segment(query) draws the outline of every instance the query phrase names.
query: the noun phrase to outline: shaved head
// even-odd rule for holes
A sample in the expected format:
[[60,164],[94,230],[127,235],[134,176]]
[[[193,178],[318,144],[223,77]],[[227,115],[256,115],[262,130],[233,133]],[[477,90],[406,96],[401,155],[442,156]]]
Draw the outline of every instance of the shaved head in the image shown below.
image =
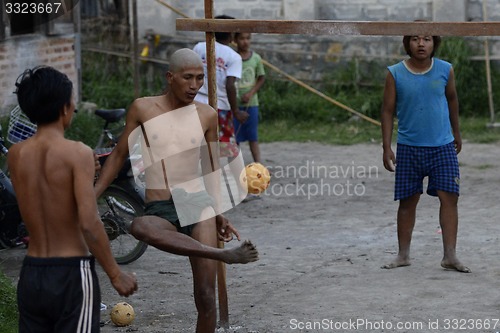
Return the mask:
[[170,58],[170,62],[169,71],[175,73],[185,68],[190,67],[203,67],[202,61],[199,55],[195,52],[187,48],[183,48],[176,51],[172,54]]

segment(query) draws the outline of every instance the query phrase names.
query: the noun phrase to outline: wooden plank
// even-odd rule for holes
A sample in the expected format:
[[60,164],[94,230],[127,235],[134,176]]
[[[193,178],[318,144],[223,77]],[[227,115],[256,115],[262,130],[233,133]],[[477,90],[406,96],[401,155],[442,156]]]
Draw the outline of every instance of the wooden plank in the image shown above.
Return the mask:
[[[491,75],[490,53],[489,52],[489,43],[488,38],[484,38],[484,43],[485,57],[486,73],[487,87],[490,116],[490,122],[495,124],[495,111],[494,106],[493,93]],[[483,12],[483,20],[486,21],[488,16],[486,2],[483,0],[482,6]]]
[[243,32],[277,34],[331,35],[354,35],[377,36],[429,35],[448,36],[500,36],[500,22],[395,22],[379,21],[375,22],[361,21],[336,21],[314,20],[305,21],[281,20],[243,20],[199,19],[179,18],[175,21],[177,30],[188,31],[221,32]]
[[140,95],[140,65],[139,58],[140,54],[139,49],[138,24],[137,0],[132,0],[132,27],[133,31],[132,36],[132,42],[133,48],[132,53],[133,71],[134,93],[134,98],[138,98]]
[[[216,67],[215,52],[215,31],[206,31],[205,35],[206,39],[206,58],[207,64],[208,90],[209,104],[216,110],[218,110],[217,103]],[[225,329],[229,328],[229,315],[227,289],[226,274],[226,270],[225,263],[221,261],[217,261],[217,285],[219,309],[219,325]],[[205,18],[211,20],[214,16],[214,7],[213,0],[204,0]],[[218,248],[224,248],[224,242],[218,241]]]
[[207,71],[207,75],[208,93],[209,105],[216,110],[218,110],[217,103],[217,97],[216,74],[215,47],[215,32],[206,32],[206,51]]

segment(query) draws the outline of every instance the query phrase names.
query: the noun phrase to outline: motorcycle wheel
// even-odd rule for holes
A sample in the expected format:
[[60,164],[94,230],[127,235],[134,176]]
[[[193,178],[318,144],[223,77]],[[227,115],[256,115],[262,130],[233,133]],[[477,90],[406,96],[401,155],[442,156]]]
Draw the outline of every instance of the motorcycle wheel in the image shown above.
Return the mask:
[[112,253],[115,259],[118,264],[128,264],[140,258],[147,249],[148,244],[138,240],[128,232],[129,227],[134,217],[143,215],[144,211],[143,204],[132,197],[126,192],[118,188],[110,187],[104,191],[97,201],[99,213],[109,239]]

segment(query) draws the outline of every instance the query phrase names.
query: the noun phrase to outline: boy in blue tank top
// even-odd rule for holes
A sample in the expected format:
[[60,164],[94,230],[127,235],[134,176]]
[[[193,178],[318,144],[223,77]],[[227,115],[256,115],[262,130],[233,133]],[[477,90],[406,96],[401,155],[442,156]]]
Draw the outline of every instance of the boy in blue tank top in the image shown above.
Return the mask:
[[[410,58],[388,67],[389,71],[386,78],[382,110],[383,163],[387,170],[395,173],[395,191],[394,200],[400,200],[397,216],[397,229],[399,249],[397,258],[392,262],[381,267],[388,269],[410,265],[410,244],[415,223],[416,209],[420,196],[423,192],[423,178],[428,177],[427,194],[438,197],[440,202],[440,224],[442,231],[444,254],[441,264],[443,268],[466,272],[471,271],[456,258],[456,247],[458,223],[458,204],[460,176],[457,155],[461,150],[462,143],[459,127],[459,106],[452,65],[447,62],[433,57],[441,41],[440,36],[404,36],[403,41],[406,52]],[[398,119],[397,151],[395,155],[391,147],[394,113]]]

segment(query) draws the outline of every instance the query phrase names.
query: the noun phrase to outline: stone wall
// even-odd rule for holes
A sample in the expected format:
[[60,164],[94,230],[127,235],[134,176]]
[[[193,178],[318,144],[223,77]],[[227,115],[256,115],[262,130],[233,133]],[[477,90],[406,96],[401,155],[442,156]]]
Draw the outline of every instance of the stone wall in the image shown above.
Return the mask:
[[[214,0],[215,15],[226,14],[240,19],[335,20],[374,21],[412,21],[418,19],[433,21],[483,21],[482,0],[301,0]],[[332,71],[338,66],[342,66],[353,59],[378,60],[389,63],[404,55],[400,37],[368,36],[328,36],[253,34],[253,46],[266,59],[275,65],[304,80],[319,80],[325,72]],[[163,36],[158,53],[165,58],[178,47],[192,47],[196,42],[204,39],[204,34],[200,32],[175,31],[175,19],[181,17],[155,1],[141,7],[140,32],[149,29]],[[195,0],[170,0],[170,4],[190,17],[199,18],[204,17],[203,1]],[[500,0],[487,0],[488,21],[500,20]],[[499,37],[490,38],[491,56],[500,58],[500,46]],[[144,13],[154,13],[146,19],[143,18]],[[482,36],[476,39],[480,45]]]
[[[438,21],[483,21],[482,8],[483,0],[331,0],[214,0],[214,7],[215,15],[226,14],[239,19],[261,19],[312,20],[316,19],[323,20],[389,21],[411,21],[417,19],[422,19]],[[147,29],[152,29],[161,34],[172,36],[186,33],[175,31],[175,19],[180,16],[156,1],[138,1],[140,8],[139,31],[143,34]],[[169,4],[188,16],[194,18],[204,18],[203,2],[198,0],[169,0]],[[500,21],[500,0],[485,0],[487,5],[488,21]]]

